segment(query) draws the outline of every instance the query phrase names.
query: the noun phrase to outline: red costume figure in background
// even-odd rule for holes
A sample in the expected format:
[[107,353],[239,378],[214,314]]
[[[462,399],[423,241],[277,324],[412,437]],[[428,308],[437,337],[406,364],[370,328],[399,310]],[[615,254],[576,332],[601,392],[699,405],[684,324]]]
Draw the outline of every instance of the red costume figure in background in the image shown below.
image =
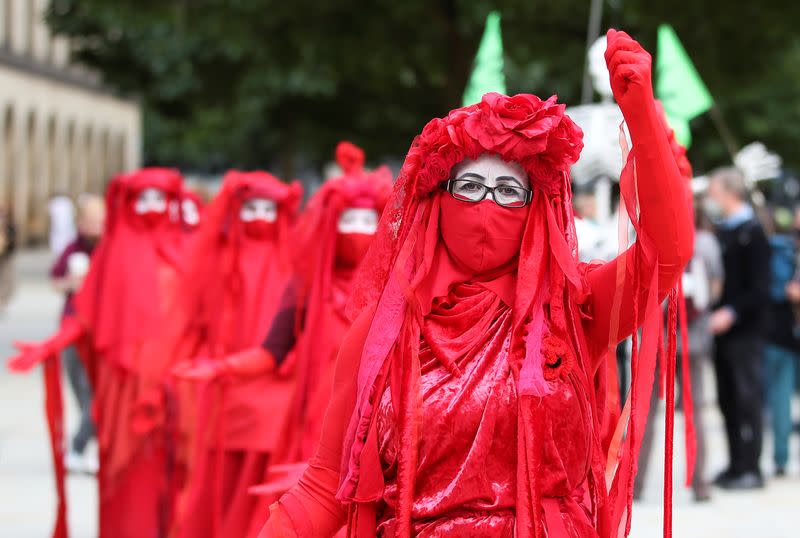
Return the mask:
[[176,222],[171,219],[169,208],[180,197],[182,177],[176,170],[152,168],[114,178],[109,185],[106,197],[107,215],[105,232],[95,251],[89,273],[75,298],[76,314],[63,321],[59,333],[41,345],[20,344],[21,353],[8,363],[12,369],[25,370],[57,353],[72,342],[78,344],[95,394],[94,410],[99,446],[99,535],[103,538],[135,538],[164,536],[169,515],[167,439],[164,381],[165,372],[158,361],[153,360],[178,276],[179,254],[175,232]]
[[[300,329],[284,367],[294,369],[297,384],[284,440],[288,449],[281,459],[290,462],[305,462],[312,456],[320,435],[324,413],[330,398],[336,355],[350,323],[345,314],[345,307],[351,293],[354,276],[373,239],[377,224],[392,188],[392,174],[386,166],[370,172],[364,171],[364,152],[348,142],[341,142],[336,151],[336,159],[344,174],[325,183],[309,202],[298,224],[293,240],[296,277],[293,290],[294,304],[299,306]],[[274,345],[281,335],[270,334],[264,345],[274,355],[281,346]]]
[[207,536],[245,536],[258,499],[248,493],[248,488],[262,481],[271,450],[270,439],[278,426],[271,406],[273,382],[268,375],[273,366],[258,346],[267,334],[290,273],[287,245],[303,192],[298,182],[288,185],[267,173],[230,171],[225,175],[221,191],[207,208],[191,249],[188,277],[184,285],[176,315],[181,317],[172,331],[178,340],[172,351],[172,360],[184,358],[172,371],[180,377],[200,382],[197,409],[187,383],[176,382],[182,434],[190,439],[195,452],[190,459],[186,453],[189,447],[179,441],[179,463],[188,465],[187,484],[179,506],[174,535],[196,538]]
[[[432,120],[413,142],[356,285],[351,305],[356,318],[340,349],[333,392],[319,446],[300,482],[273,506],[262,537],[327,537],[345,523],[350,537],[423,537],[611,538],[629,531],[631,488],[646,418],[661,323],[660,301],[670,293],[692,253],[692,209],[686,182],[681,177],[652,97],[650,55],[626,34],[611,30],[606,54],[613,91],[630,129],[633,145],[622,179],[622,191],[638,232],[636,244],[611,263],[586,266],[578,262],[568,172],[582,149],[581,132],[553,97],[545,101],[531,95],[486,94],[479,104],[452,111],[446,118]],[[607,351],[641,324],[645,325],[640,354],[635,352],[630,420],[619,452],[608,454],[600,439],[605,413]]]
[[203,199],[200,194],[195,191],[188,188],[184,188],[181,193],[180,208],[180,219],[183,231],[191,233],[197,230],[202,220],[202,216],[205,204]]
[[363,169],[364,155],[360,149],[344,141],[337,147],[336,158],[345,175],[326,182],[309,202],[291,237],[295,276],[284,292],[280,309],[262,346],[249,352],[264,357],[277,368],[272,378],[268,409],[277,426],[269,432],[269,443],[273,448],[270,466],[261,478],[269,483],[260,489],[259,508],[253,515],[248,536],[255,536],[263,525],[269,501],[296,482],[298,463],[307,461],[318,438],[324,412],[330,397],[335,359],[342,338],[350,325],[343,311],[350,294],[353,275],[373,238],[379,217],[391,190],[391,174],[385,166],[369,173]]

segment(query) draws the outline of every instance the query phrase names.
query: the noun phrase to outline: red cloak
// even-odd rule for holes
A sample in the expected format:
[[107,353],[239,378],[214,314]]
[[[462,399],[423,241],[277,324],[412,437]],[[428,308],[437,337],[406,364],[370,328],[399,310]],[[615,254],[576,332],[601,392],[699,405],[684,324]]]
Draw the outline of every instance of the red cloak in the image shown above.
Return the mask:
[[[167,357],[171,363],[193,359],[224,361],[225,357],[260,344],[268,330],[289,276],[287,245],[302,193],[299,183],[287,185],[268,173],[231,171],[225,175],[221,191],[207,208],[191,249],[188,276],[181,288],[179,303],[170,330],[172,341]],[[269,439],[277,428],[271,403],[272,379],[265,375],[251,378],[228,376],[200,385],[178,381],[174,383],[179,405],[179,465],[187,468],[185,491],[181,496],[176,531],[180,536],[243,536],[249,523],[255,499],[247,494],[247,489],[262,479],[270,447]],[[263,198],[276,202],[278,217],[256,236],[249,232],[240,215],[241,206],[251,198]]]
[[180,224],[168,211],[155,222],[148,222],[135,212],[134,205],[139,193],[148,188],[160,189],[166,194],[168,207],[180,198],[182,178],[178,172],[170,169],[150,168],[114,178],[109,185],[106,198],[107,210],[106,229],[94,255],[89,273],[75,300],[77,317],[85,330],[83,358],[95,392],[94,411],[99,444],[100,466],[98,478],[100,516],[99,533],[101,537],[135,537],[164,535],[169,514],[167,492],[169,465],[167,453],[166,410],[163,386],[164,372],[155,357],[162,329],[162,323],[168,313],[180,268],[180,252],[175,231]]

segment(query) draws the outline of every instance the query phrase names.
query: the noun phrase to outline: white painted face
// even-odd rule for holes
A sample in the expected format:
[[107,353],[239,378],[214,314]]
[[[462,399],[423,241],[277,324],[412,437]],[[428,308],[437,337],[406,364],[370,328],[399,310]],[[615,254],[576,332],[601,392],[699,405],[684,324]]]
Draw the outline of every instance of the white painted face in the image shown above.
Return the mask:
[[261,220],[272,223],[276,221],[277,217],[277,204],[272,200],[264,198],[250,198],[243,203],[240,210],[240,219],[244,222],[252,222],[257,220]]
[[191,226],[196,226],[199,222],[200,219],[198,207],[194,200],[188,199],[184,199],[181,203],[182,216],[184,221]]
[[452,179],[466,179],[480,183],[493,188],[499,185],[508,185],[526,188],[530,188],[529,178],[524,170],[519,164],[506,162],[498,156],[490,154],[483,154],[475,160],[465,159],[453,168]]
[[164,213],[167,209],[167,203],[166,194],[162,190],[155,188],[146,188],[139,194],[134,207],[135,212],[140,215],[147,213]]
[[366,208],[348,208],[343,211],[339,218],[337,229],[340,234],[352,234],[356,233],[363,234],[374,234],[377,229],[379,218],[378,212],[374,209]]

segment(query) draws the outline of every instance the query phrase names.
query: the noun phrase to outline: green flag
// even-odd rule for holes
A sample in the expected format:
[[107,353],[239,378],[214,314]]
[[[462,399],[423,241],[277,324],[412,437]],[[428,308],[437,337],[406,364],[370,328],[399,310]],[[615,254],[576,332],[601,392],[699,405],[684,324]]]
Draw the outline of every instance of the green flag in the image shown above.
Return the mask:
[[500,23],[500,12],[493,11],[487,15],[485,29],[476,56],[472,73],[463,96],[463,105],[467,106],[479,102],[485,93],[492,92],[506,93],[505,77],[503,71],[503,47]]
[[663,24],[658,27],[658,51],[656,65],[656,78],[655,95],[663,104],[669,124],[675,131],[676,139],[687,148],[692,140],[688,121],[710,109],[713,104],[713,99],[694,66],[687,53],[671,26]]

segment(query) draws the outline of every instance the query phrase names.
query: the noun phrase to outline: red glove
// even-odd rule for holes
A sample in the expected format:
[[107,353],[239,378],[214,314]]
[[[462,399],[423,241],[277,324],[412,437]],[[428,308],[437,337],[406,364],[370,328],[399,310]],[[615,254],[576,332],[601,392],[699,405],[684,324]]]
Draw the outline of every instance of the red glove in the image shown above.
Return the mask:
[[76,318],[68,317],[63,320],[58,332],[54,336],[42,343],[14,342],[14,346],[21,352],[9,359],[6,365],[9,370],[16,373],[25,373],[38,364],[56,355],[62,350],[77,340],[84,330]]
[[55,355],[58,352],[54,350],[48,344],[48,342],[40,343],[35,343],[15,341],[14,346],[20,353],[10,358],[6,365],[8,370],[17,373],[23,373],[27,372],[40,363]]
[[642,113],[642,109],[655,110],[653,92],[651,79],[652,75],[652,60],[650,54],[636,41],[625,32],[610,29],[607,34],[607,47],[605,55],[610,77],[610,81],[614,96],[633,134],[635,122],[632,117]]
[[275,361],[271,354],[261,347],[253,347],[217,360],[206,358],[199,358],[189,361],[182,362],[175,366],[172,371],[173,375],[179,378],[194,381],[209,381],[225,375],[235,375],[243,377],[254,377],[268,373],[275,368]]

